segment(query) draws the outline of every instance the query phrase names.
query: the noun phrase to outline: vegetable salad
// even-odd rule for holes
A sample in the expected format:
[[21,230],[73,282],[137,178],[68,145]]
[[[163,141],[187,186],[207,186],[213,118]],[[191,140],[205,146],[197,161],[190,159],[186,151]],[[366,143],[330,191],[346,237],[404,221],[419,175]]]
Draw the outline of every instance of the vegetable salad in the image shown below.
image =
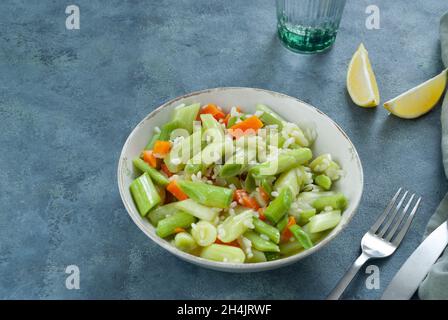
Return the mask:
[[242,107],[233,107],[228,114],[215,104],[202,105],[196,104],[176,106],[171,121],[156,129],[140,157],[132,160],[139,175],[130,185],[131,193],[138,212],[155,226],[157,235],[169,241],[180,250],[209,260],[232,263],[256,263],[280,259],[311,248],[339,223],[348,200],[342,193],[331,190],[343,172],[337,162],[328,154],[313,155],[311,147],[318,134],[311,128],[301,128],[296,124],[288,122],[265,105],[257,104],[255,114],[245,113]]

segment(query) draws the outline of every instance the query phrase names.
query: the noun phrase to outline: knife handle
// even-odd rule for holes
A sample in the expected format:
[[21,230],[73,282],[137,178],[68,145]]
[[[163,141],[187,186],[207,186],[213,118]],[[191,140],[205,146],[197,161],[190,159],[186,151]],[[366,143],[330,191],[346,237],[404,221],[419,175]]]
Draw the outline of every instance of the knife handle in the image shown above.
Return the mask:
[[354,262],[350,268],[336,286],[327,298],[327,300],[338,300],[350,283],[359,270],[365,263],[367,261],[371,258],[364,253],[362,253]]

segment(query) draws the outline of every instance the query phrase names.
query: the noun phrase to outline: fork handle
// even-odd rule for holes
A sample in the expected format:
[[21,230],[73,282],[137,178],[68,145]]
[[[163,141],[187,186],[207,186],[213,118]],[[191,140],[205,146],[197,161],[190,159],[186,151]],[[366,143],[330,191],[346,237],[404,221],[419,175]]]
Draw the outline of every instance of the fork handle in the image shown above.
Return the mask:
[[359,270],[365,263],[367,261],[371,258],[364,253],[362,253],[354,262],[350,268],[336,286],[327,298],[327,300],[338,300],[350,283],[356,274]]

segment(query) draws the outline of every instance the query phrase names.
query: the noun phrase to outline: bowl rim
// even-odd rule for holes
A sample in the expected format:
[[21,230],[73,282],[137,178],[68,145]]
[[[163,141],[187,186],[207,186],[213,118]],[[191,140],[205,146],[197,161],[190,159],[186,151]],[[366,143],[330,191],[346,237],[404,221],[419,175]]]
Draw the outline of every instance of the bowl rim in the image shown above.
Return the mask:
[[[342,128],[326,114],[317,108],[297,98],[281,93],[264,89],[248,87],[217,87],[215,88],[205,89],[188,93],[170,100],[157,107],[142,119],[133,129],[123,145],[118,162],[117,177],[118,186],[121,199],[129,216],[144,234],[160,246],[172,254],[182,259],[191,263],[216,270],[225,271],[251,271],[255,272],[260,271],[265,271],[292,264],[320,250],[328,244],[339,234],[346,228],[357,211],[362,197],[364,185],[364,175],[362,163],[358,153],[354,145]],[[206,259],[184,252],[174,246],[167,241],[149,232],[143,223],[138,219],[140,213],[132,214],[133,210],[125,195],[125,190],[122,172],[123,165],[127,158],[124,154],[125,150],[140,126],[149,119],[152,118],[168,106],[180,100],[206,93],[210,93],[228,90],[251,90],[260,91],[274,96],[292,99],[299,103],[324,116],[342,134],[349,144],[354,155],[360,172],[360,180],[361,186],[358,199],[350,199],[354,205],[351,214],[343,224],[340,224],[340,228],[336,233],[332,231],[314,246],[311,248],[290,256],[276,260],[256,263],[242,263],[219,262]]]

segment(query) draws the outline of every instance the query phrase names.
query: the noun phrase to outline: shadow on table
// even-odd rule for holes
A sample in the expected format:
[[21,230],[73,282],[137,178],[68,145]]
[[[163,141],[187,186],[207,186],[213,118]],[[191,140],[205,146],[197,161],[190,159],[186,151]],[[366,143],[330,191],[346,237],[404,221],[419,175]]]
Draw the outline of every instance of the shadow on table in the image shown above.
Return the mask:
[[362,124],[363,127],[367,125],[372,124],[373,122],[374,117],[376,117],[378,107],[367,108],[356,106],[358,105],[354,104],[347,90],[345,90],[345,100],[348,107],[349,112],[348,113],[351,118],[351,119],[356,120],[353,122],[357,123]]
[[176,262],[177,268],[190,276],[194,276],[198,281],[197,285],[194,291],[195,296],[191,295],[191,291],[185,293],[184,298],[189,299],[195,298],[204,299],[313,299],[324,299],[330,290],[328,287],[328,276],[329,265],[322,263],[322,257],[316,256],[310,256],[296,263],[286,267],[268,271],[253,273],[229,273],[210,270],[195,266],[183,261]]
[[314,87],[324,87],[328,79],[325,70],[328,64],[332,64],[336,61],[332,58],[333,50],[330,50],[324,53],[311,55],[294,53],[283,46],[275,33],[274,32],[269,40],[256,50],[260,51],[250,63],[247,72],[244,76],[247,86],[265,88],[282,92],[294,92],[301,88],[305,89],[308,88],[307,92],[314,92],[316,88],[310,88],[310,84]]

